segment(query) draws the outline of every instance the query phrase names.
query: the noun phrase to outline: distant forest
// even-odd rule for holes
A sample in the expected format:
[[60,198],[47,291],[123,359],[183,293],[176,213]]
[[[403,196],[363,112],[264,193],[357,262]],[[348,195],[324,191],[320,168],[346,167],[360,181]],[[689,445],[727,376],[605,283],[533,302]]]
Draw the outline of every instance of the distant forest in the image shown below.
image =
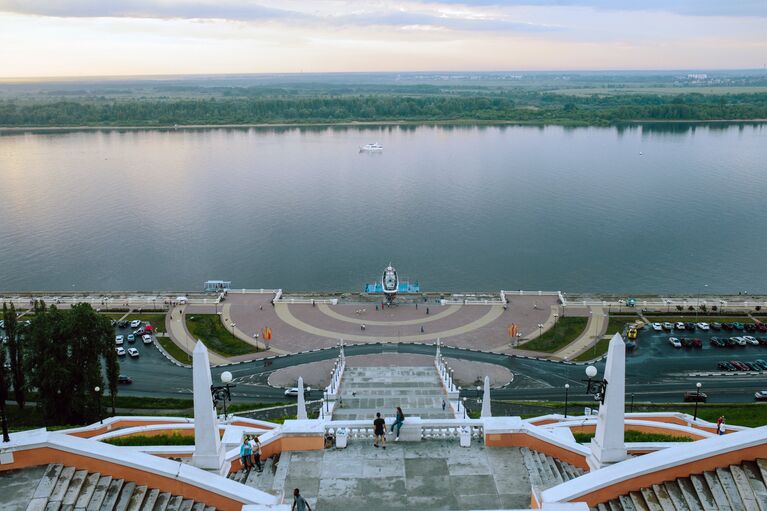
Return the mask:
[[604,125],[617,124],[640,120],[736,120],[767,119],[767,93],[715,94],[685,93],[681,94],[624,94],[579,96],[536,91],[475,92],[463,95],[406,93],[324,96],[299,96],[279,95],[277,90],[271,90],[274,95],[199,97],[130,97],[120,98],[96,97],[12,99],[0,100],[0,126],[11,127],[40,126],[148,126],[292,123],[393,122],[472,121]]

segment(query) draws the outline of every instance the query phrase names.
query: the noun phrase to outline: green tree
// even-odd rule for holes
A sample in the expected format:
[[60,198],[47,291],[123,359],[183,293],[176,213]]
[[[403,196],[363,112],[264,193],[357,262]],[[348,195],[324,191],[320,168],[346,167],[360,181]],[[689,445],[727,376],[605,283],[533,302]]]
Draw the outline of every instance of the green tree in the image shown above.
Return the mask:
[[[115,357],[110,363],[110,357],[114,353],[113,330],[108,319],[99,315],[87,304],[76,304],[69,310],[60,310],[54,306],[47,308],[41,303],[36,305],[36,313],[28,331],[28,339],[25,343],[30,373],[30,383],[38,389],[38,404],[47,423],[85,423],[98,417],[96,386],[103,388],[102,363],[106,364],[110,377],[120,371]],[[116,376],[112,394],[116,394]]]
[[3,316],[5,327],[6,336],[8,337],[8,356],[10,364],[10,369],[11,377],[8,379],[13,383],[14,396],[19,408],[23,409],[26,401],[25,388],[24,355],[20,345],[21,337],[15,308],[12,302],[9,308],[4,302],[3,307]]
[[[5,418],[6,416],[5,404],[8,397],[8,386],[6,374],[6,350],[0,343],[0,417]],[[2,440],[5,441],[8,437],[8,427],[6,421],[1,419],[2,421]]]

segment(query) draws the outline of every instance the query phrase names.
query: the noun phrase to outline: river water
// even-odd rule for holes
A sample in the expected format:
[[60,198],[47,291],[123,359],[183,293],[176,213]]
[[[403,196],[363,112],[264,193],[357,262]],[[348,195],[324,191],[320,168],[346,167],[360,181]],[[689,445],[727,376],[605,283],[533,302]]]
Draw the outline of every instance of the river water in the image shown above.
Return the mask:
[[[702,126],[670,125],[625,128],[501,127],[398,127],[96,131],[17,133],[0,135],[0,290],[198,289],[206,279],[232,280],[235,287],[281,287],[287,290],[360,290],[391,261],[403,276],[419,281],[424,291],[516,289],[643,293],[766,292],[767,284],[767,125]],[[385,147],[382,154],[358,153],[358,146],[377,141]]]

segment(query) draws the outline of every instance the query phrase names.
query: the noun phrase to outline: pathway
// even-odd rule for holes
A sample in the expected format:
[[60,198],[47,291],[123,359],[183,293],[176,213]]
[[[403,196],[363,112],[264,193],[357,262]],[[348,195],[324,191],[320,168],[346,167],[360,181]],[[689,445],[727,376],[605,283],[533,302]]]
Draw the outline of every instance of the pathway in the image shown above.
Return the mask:
[[[188,306],[184,305],[177,305],[171,309],[170,313],[166,317],[166,328],[170,338],[180,349],[191,356],[192,352],[197,341],[191,334],[186,327],[185,321],[183,320],[185,312]],[[229,361],[225,358],[209,349],[209,360],[212,365],[217,365],[224,364]]]
[[605,309],[601,307],[590,307],[590,315],[586,327],[579,337],[563,348],[553,354],[553,357],[571,361],[580,354],[593,347],[596,342],[604,335],[607,327],[609,318]]

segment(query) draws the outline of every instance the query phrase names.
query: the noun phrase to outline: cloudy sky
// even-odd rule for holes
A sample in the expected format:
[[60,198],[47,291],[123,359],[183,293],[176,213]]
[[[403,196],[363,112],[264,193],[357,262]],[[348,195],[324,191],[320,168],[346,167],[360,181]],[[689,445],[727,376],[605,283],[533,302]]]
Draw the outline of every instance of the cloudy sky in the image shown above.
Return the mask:
[[549,70],[762,68],[767,62],[767,0],[355,0],[0,0],[0,77],[19,77],[218,73],[445,70]]

